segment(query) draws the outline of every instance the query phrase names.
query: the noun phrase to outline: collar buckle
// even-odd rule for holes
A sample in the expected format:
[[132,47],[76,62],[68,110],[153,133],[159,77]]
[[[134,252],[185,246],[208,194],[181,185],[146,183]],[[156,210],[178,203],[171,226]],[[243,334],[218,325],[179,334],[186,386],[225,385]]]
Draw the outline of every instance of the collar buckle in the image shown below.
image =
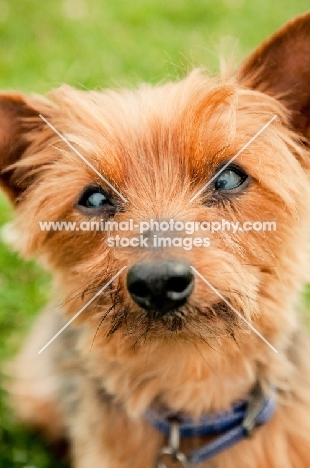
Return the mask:
[[168,445],[162,449],[159,453],[157,460],[157,468],[168,468],[165,461],[169,460],[172,464],[173,468],[190,468],[188,460],[185,454],[180,451],[180,423],[178,419],[174,417],[169,418],[170,432],[169,431]]
[[260,422],[257,422],[258,417],[264,407],[266,400],[266,396],[261,383],[258,381],[249,396],[248,403],[244,419],[243,420],[242,425],[246,437],[251,438],[254,432],[261,424]]

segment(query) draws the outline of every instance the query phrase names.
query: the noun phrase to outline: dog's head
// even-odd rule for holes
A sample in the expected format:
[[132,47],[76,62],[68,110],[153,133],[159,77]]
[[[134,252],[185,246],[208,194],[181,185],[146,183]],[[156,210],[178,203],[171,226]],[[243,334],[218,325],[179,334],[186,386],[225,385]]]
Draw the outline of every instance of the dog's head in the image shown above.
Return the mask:
[[[146,334],[151,338],[162,336],[197,336],[205,340],[222,337],[235,337],[239,330],[250,331],[245,321],[253,322],[270,342],[284,323],[290,323],[287,313],[303,281],[306,235],[309,155],[308,142],[310,119],[310,13],[288,24],[263,45],[244,63],[235,76],[228,79],[212,79],[197,70],[181,81],[156,87],[144,86],[135,91],[84,92],[65,86],[55,90],[46,98],[7,93],[0,95],[0,182],[16,209],[16,247],[26,255],[35,255],[42,259],[65,287],[68,298],[67,309],[72,312],[94,299],[80,318],[87,320],[95,309],[110,335],[118,329],[136,338]],[[62,228],[45,224],[54,222],[75,223]]]

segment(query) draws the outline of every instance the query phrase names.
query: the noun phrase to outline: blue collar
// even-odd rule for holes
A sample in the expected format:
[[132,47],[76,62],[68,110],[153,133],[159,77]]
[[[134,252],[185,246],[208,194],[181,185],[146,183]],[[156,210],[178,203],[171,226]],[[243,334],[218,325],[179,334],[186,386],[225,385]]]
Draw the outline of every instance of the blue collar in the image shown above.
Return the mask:
[[[268,422],[272,417],[275,411],[276,405],[275,390],[270,385],[268,395],[264,392],[260,383],[257,383],[249,396],[247,400],[236,402],[229,411],[217,413],[211,413],[196,420],[194,420],[181,414],[172,414],[166,411],[157,411],[153,409],[148,409],[144,416],[146,421],[169,438],[168,446],[163,448],[159,455],[157,467],[162,468],[166,466],[163,460],[168,456],[175,461],[179,461],[179,465],[183,467],[188,468],[193,465],[198,464],[218,454],[243,439],[252,435],[254,429]],[[186,456],[179,451],[180,438],[184,437],[207,436],[217,436],[215,439],[203,446],[191,452]]]

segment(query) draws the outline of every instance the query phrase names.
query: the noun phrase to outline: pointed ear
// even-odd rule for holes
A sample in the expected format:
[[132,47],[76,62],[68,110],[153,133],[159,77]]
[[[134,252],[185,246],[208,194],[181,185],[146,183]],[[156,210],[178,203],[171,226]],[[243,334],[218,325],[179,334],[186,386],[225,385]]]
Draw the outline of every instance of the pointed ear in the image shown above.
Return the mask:
[[307,13],[289,22],[258,48],[242,65],[237,75],[239,81],[243,86],[260,91],[277,98],[291,111],[292,124],[297,131],[309,136],[310,122],[310,13]]
[[39,116],[40,110],[36,109],[36,105],[40,100],[29,98],[20,94],[6,93],[0,93],[0,185],[15,204],[27,186],[27,180],[20,174],[16,178],[16,169],[10,169],[10,166],[23,159],[36,133],[41,131],[45,124]]

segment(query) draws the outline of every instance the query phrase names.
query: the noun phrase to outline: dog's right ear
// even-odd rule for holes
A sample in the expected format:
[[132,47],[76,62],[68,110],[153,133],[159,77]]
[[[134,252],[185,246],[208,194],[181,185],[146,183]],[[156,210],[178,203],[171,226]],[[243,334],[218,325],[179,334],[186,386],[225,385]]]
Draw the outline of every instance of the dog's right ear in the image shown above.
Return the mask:
[[40,112],[38,104],[41,99],[33,98],[29,98],[21,94],[5,93],[0,93],[0,185],[4,190],[14,204],[18,203],[20,197],[29,184],[25,171],[18,170],[12,166],[24,158],[28,148],[37,132],[41,132],[45,125],[39,115]]

